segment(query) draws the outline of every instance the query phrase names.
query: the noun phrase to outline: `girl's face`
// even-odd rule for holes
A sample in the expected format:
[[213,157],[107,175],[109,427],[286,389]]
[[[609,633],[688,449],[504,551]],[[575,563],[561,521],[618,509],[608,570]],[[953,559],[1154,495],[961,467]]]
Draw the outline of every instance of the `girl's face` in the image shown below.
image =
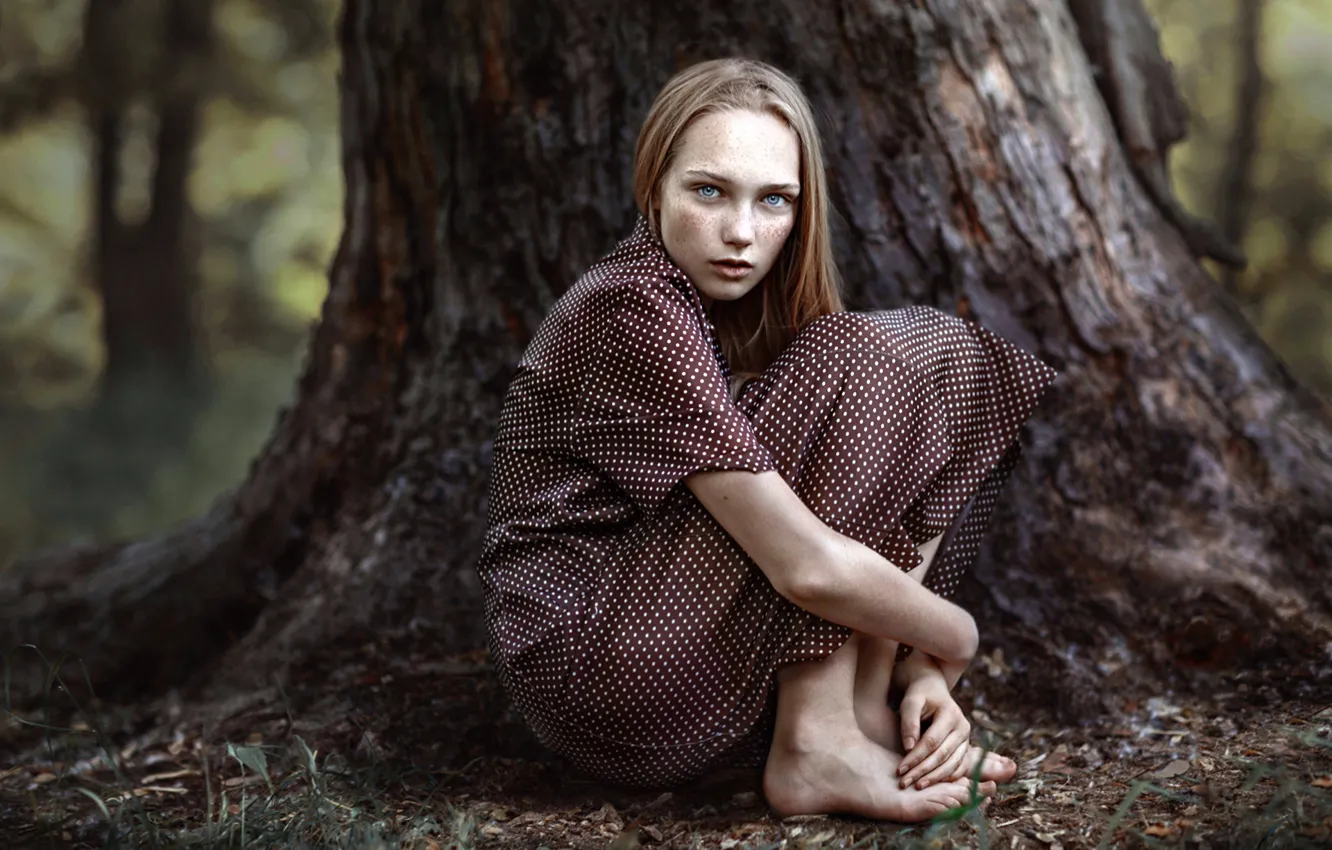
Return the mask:
[[658,192],[658,219],[662,240],[669,255],[700,291],[704,304],[710,308],[713,299],[734,300],[744,296],[769,273],[794,226],[799,192],[800,143],[793,129],[772,114],[747,111],[725,111],[701,116],[683,132]]

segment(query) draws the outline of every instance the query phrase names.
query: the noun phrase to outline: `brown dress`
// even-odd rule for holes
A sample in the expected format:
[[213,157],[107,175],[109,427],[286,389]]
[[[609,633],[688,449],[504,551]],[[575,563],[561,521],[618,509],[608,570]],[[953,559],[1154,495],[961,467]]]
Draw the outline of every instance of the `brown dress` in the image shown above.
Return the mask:
[[747,383],[734,403],[728,392],[729,370],[698,293],[641,218],[632,235],[596,264],[556,303],[523,357],[505,399],[494,447],[488,529],[479,565],[491,653],[511,698],[542,742],[584,769],[609,781],[638,785],[674,784],[720,765],[761,761],[770,739],[778,665],[824,658],[842,645],[851,630],[812,615],[777,594],[761,571],[693,496],[681,480],[695,470],[777,470],[814,513],[831,527],[871,547],[904,570],[922,562],[916,546],[942,533],[972,496],[974,500],[953,542],[937,555],[926,584],[948,596],[974,558],[997,496],[1019,455],[1018,431],[1057,372],[979,325],[928,307],[827,315],[807,325],[763,374]]

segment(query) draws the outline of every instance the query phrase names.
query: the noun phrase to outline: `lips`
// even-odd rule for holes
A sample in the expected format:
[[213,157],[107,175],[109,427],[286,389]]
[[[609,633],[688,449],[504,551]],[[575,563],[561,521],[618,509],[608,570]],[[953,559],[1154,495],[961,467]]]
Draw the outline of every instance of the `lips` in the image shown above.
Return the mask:
[[740,281],[749,277],[752,273],[753,266],[749,262],[733,260],[719,260],[710,262],[717,276],[730,281]]

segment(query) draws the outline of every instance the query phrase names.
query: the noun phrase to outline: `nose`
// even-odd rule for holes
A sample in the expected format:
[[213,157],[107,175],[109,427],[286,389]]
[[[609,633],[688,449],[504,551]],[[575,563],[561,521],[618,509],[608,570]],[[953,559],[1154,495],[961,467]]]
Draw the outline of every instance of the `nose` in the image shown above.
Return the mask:
[[727,245],[742,249],[750,245],[754,240],[753,213],[747,204],[738,205],[725,220],[723,238]]

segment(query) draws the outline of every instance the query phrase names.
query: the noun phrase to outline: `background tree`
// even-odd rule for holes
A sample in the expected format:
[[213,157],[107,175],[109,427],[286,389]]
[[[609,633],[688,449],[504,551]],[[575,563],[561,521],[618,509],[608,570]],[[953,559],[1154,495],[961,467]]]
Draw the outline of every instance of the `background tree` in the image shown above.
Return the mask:
[[1332,6],[1307,0],[1241,0],[1203,5],[1172,0],[1147,0],[1159,24],[1166,55],[1174,62],[1180,89],[1190,108],[1187,138],[1175,149],[1172,166],[1184,205],[1194,213],[1218,220],[1230,239],[1241,243],[1249,262],[1244,269],[1209,268],[1222,279],[1248,319],[1301,380],[1328,399],[1332,394],[1332,257],[1332,170],[1319,165],[1332,160],[1332,87],[1327,86],[1325,52]]
[[19,552],[73,538],[126,536],[160,528],[204,510],[219,490],[235,485],[268,432],[273,408],[289,395],[308,323],[316,314],[336,233],[341,190],[334,164],[336,104],[330,81],[337,61],[331,46],[333,0],[201,0],[18,0],[0,13],[0,77],[6,81],[0,106],[0,399],[0,565]]
[[1200,249],[1233,261],[1240,253],[1179,207],[1162,173],[1180,125],[1151,22],[1138,4],[928,0],[907,4],[766,2],[625,4],[348,2],[341,22],[345,229],[299,391],[241,488],[196,520],[154,541],[51,554],[19,566],[0,595],[3,640],[79,650],[95,676],[124,690],[179,681],[224,648],[223,664],[202,674],[217,689],[317,671],[369,636],[440,653],[481,645],[473,565],[482,529],[490,438],[512,365],[556,296],[631,225],[629,166],[635,131],[655,91],[678,66],[733,52],[767,59],[795,73],[815,101],[828,143],[839,255],[856,309],[925,302],[978,319],[1065,373],[1023,438],[1028,448],[968,593],[990,637],[1029,665],[1028,692],[1071,715],[1100,709],[1114,658],[1181,666],[1238,664],[1278,648],[1299,653],[1326,640],[1330,598],[1321,570],[1332,554],[1332,437],[1328,409],[1294,380],[1197,261]]

